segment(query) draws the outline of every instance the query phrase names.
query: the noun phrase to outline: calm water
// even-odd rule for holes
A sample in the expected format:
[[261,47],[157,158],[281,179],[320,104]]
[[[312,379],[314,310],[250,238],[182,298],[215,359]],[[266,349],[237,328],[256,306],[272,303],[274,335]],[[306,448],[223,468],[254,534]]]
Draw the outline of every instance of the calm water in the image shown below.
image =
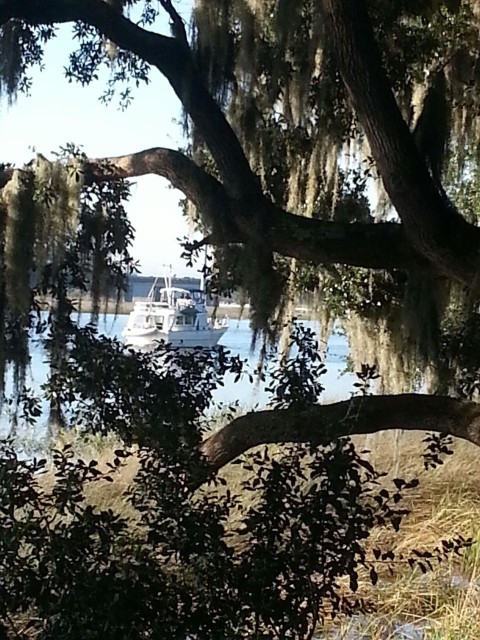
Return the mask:
[[[347,398],[353,389],[354,375],[344,373],[348,351],[348,347],[345,337],[335,334],[330,337],[327,348],[326,359],[327,371],[322,380],[325,389],[324,398],[328,400]],[[265,383],[251,385],[247,379],[242,379],[234,385],[233,378],[226,377],[224,388],[219,388],[215,394],[215,402],[225,404],[237,401],[243,407],[264,406],[268,399],[264,389]],[[238,355],[243,359],[247,360],[253,369],[258,361],[258,351],[252,353],[250,349],[252,336],[248,320],[230,321],[230,327],[219,343],[230,350],[233,355]],[[44,349],[37,343],[32,343],[28,385],[37,392],[41,385],[46,379],[48,370]],[[100,320],[99,327],[99,332],[110,337],[120,338],[128,317],[108,315]],[[4,414],[0,419],[0,432],[5,432],[9,424],[8,417]],[[305,325],[318,330],[318,323],[305,321]],[[87,322],[89,317],[86,313],[81,320]]]

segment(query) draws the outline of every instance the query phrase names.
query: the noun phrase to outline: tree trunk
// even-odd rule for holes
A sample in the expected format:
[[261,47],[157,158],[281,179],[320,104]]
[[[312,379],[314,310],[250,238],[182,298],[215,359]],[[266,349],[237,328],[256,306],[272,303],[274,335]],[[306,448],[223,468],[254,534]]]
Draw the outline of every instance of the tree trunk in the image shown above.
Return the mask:
[[404,224],[406,234],[413,248],[433,264],[436,271],[470,286],[479,266],[480,229],[470,225],[454,208],[443,191],[439,190],[428,170],[426,165],[402,116],[381,63],[381,58],[363,0],[321,0],[340,72],[348,92],[351,102],[364,129],[379,172],[391,201]]

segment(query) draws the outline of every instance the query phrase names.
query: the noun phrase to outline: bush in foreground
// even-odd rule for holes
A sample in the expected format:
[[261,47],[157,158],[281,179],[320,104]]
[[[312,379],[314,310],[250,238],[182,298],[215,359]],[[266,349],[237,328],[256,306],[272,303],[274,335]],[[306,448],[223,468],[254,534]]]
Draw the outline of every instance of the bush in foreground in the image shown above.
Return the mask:
[[[311,638],[319,622],[329,615],[367,611],[369,604],[355,595],[360,573],[366,573],[374,584],[378,578],[376,565],[394,561],[392,551],[367,550],[366,542],[375,526],[398,528],[407,510],[401,507],[402,494],[419,483],[396,478],[390,491],[379,483],[380,476],[347,438],[321,447],[284,446],[275,455],[267,448],[256,450],[238,462],[248,473],[239,490],[232,492],[221,476],[212,474],[198,449],[215,386],[228,374],[243,375],[242,363],[222,352],[212,355],[196,352],[182,355],[160,349],[156,354],[134,354],[109,341],[97,341],[88,330],[77,335],[56,390],[69,410],[64,415],[93,429],[116,432],[126,441],[136,443],[138,470],[126,494],[129,509],[122,514],[92,505],[87,496],[90,485],[115,482],[118,471],[133,452],[128,446],[118,449],[106,467],[78,459],[70,445],[53,452],[49,483],[42,476],[49,466],[46,460],[21,459],[10,442],[0,444],[0,629],[4,637],[84,639],[151,638],[223,640],[230,638]],[[292,345],[294,354],[271,378],[272,407],[307,407],[319,400],[323,368],[312,332],[297,327]],[[460,539],[432,552],[416,552],[410,562],[423,570],[464,542]]]

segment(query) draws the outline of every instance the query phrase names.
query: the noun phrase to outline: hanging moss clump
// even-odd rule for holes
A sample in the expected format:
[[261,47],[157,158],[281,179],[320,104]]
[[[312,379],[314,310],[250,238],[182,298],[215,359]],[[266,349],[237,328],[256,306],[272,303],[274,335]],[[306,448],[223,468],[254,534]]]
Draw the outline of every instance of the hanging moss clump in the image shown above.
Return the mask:
[[49,161],[43,156],[38,154],[33,164],[35,192],[35,202],[38,210],[35,247],[35,265],[37,273],[41,273],[48,263],[54,269],[58,268],[64,257],[68,242],[76,232],[78,227],[80,210],[80,197],[83,185],[83,173],[80,160],[73,160],[66,165],[59,161]]
[[99,202],[95,210],[91,220],[92,228],[92,236],[94,245],[93,249],[92,266],[92,274],[90,290],[92,301],[92,318],[97,319],[100,311],[100,301],[103,293],[109,293],[106,291],[108,278],[108,274],[102,252],[102,240],[105,229],[106,218],[104,209]]
[[8,213],[7,207],[2,197],[0,195],[0,400],[3,396],[6,362],[5,335],[6,316],[7,312],[6,285],[5,256],[5,232]]
[[2,332],[0,336],[0,370],[2,382],[6,362],[13,363],[14,381],[17,389],[22,388],[29,359],[28,341],[35,305],[32,291],[41,284],[46,270],[50,273],[50,281],[62,262],[66,248],[78,224],[78,213],[81,182],[73,177],[67,166],[57,162],[49,162],[39,155],[32,165],[13,171],[1,194],[2,222],[0,244],[1,277],[0,282],[0,311],[2,323]]
[[[254,170],[260,178],[264,191],[279,205],[298,215],[349,222],[370,222],[397,219],[372,163],[368,143],[347,99],[318,3],[313,0],[198,0],[192,15],[193,46],[199,67],[212,92],[221,102]],[[453,154],[451,140],[456,144],[455,161],[462,172],[467,148],[477,164],[480,160],[480,12],[477,0],[443,0],[439,2],[389,3],[374,0],[369,5],[369,12],[385,68],[400,107],[432,174],[438,185]],[[420,299],[431,307],[411,314],[407,302],[416,298],[415,287],[410,286],[406,296],[396,299],[398,319],[385,320],[385,331],[398,332],[397,337],[384,343],[399,344],[400,336],[404,341],[402,349],[419,354],[409,362],[434,362],[439,326],[446,297],[440,291],[438,301],[434,300],[435,286],[430,297]],[[275,312],[282,307],[292,316],[296,298],[295,279],[288,275],[299,267],[293,262],[285,261],[281,294],[287,299],[269,307]],[[193,130],[193,152],[196,160],[212,171],[211,160]],[[271,271],[257,272],[258,260],[250,260],[250,281],[263,281]],[[256,321],[268,327],[274,317],[253,309]],[[419,274],[410,274],[410,285]],[[403,313],[400,308],[405,301],[408,306]],[[362,182],[367,191],[357,188]],[[330,309],[329,318],[336,316]]]
[[0,27],[0,98],[6,98],[9,105],[15,100],[22,78],[24,67],[22,57],[22,49],[20,40],[22,33],[22,27],[19,21],[10,20]]
[[16,386],[22,385],[28,361],[28,332],[30,321],[29,315],[32,301],[31,285],[33,272],[36,217],[37,211],[35,205],[33,176],[31,172],[22,170],[14,170],[11,179],[3,189],[2,196],[6,212],[4,254],[5,293],[7,322],[6,341],[6,357],[13,361]]
[[[17,394],[22,390],[29,358],[29,338],[33,328],[43,332],[45,321],[39,314],[40,310],[48,310],[48,334],[43,335],[53,379],[60,369],[69,337],[73,329],[72,314],[75,308],[70,296],[90,291],[94,306],[93,321],[98,315],[101,296],[109,296],[114,290],[118,300],[129,276],[135,269],[135,263],[129,252],[133,239],[133,230],[123,205],[129,194],[128,184],[122,180],[113,180],[106,183],[84,185],[83,155],[67,148],[68,158],[63,154],[52,162],[40,155],[22,169],[11,170],[10,178],[0,193],[0,369],[1,387],[6,363],[12,363]],[[57,418],[62,408],[55,405]]]

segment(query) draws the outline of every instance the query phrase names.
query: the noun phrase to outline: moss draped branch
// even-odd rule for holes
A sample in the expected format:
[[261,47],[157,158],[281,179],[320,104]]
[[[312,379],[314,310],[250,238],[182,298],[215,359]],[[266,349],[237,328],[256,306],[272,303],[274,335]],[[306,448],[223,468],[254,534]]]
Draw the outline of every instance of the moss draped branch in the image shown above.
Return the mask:
[[[280,254],[317,264],[342,264],[380,269],[407,269],[420,260],[409,248],[401,226],[394,223],[368,224],[356,223],[352,224],[311,219],[296,215],[277,207],[271,206],[264,211],[265,240],[272,249]],[[122,156],[91,160],[86,167],[86,180],[107,180],[113,177],[130,178],[148,174],[155,174],[168,179],[170,183],[184,193],[200,212],[204,222],[212,232],[212,241],[227,243],[247,242],[255,231],[250,222],[256,216],[255,205],[248,199],[232,197],[220,182],[182,153],[164,148],[153,148],[136,153]],[[221,229],[222,233],[215,233],[215,229]]]
[[[277,253],[315,264],[341,264],[387,270],[398,269],[406,270],[421,263],[421,258],[410,249],[401,225],[394,223],[367,224],[334,222],[303,217],[271,205],[264,210],[264,241]],[[244,243],[252,239],[257,227],[251,223],[256,214],[255,205],[250,200],[231,196],[220,182],[185,155],[172,149],[157,147],[130,154],[114,157],[88,159],[84,166],[84,183],[89,184],[119,178],[133,178],[151,174],[166,178],[173,186],[181,191],[197,208],[205,225],[209,231],[212,244]],[[13,168],[0,171],[0,189],[6,185],[13,175]]]
[[358,118],[365,131],[377,167],[391,201],[402,221],[409,241],[416,250],[430,260],[435,269],[448,277],[470,285],[478,270],[478,260],[480,245],[480,230],[470,224],[456,211],[443,190],[435,182],[427,167],[403,118],[384,70],[364,0],[322,0],[323,9],[341,75]]
[[[235,217],[236,229],[228,231],[234,240],[242,241],[255,225],[255,219],[262,218],[262,229],[273,248],[287,255],[322,263],[334,262],[374,268],[406,268],[412,261],[412,256],[422,255],[436,272],[469,285],[477,276],[480,248],[480,230],[454,211],[448,200],[432,179],[402,118],[382,66],[364,3],[358,0],[321,0],[342,76],[354,107],[365,130],[375,159],[389,195],[403,222],[403,227],[387,226],[375,231],[373,225],[342,227],[319,222],[295,220],[273,206],[261,192],[259,180],[252,171],[237,137],[220,109],[206,88],[187,48],[180,40],[143,29],[101,0],[0,0],[0,24],[15,17],[37,25],[77,21],[93,26],[106,38],[137,55],[160,71],[169,81],[214,158],[228,199],[227,209]],[[218,185],[205,178],[216,193],[209,202],[221,201]],[[293,239],[281,237],[281,233],[291,233]],[[377,246],[367,248],[367,238]]]
[[303,411],[289,409],[254,412],[237,418],[204,441],[202,451],[211,469],[217,470],[255,446],[271,443],[305,443],[320,445],[345,436],[368,434],[391,429],[434,431],[464,439],[480,446],[480,405],[472,402],[464,402],[448,397],[417,394],[403,394],[395,396],[384,395],[353,398],[347,401],[315,406]]

